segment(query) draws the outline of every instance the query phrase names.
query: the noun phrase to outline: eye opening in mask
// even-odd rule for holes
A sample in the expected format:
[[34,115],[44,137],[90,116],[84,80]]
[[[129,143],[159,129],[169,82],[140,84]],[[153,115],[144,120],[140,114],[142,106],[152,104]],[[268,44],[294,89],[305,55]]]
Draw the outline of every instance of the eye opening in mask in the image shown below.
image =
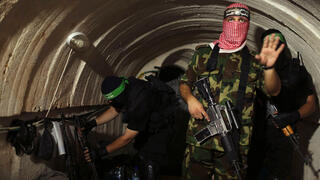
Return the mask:
[[248,22],[248,19],[246,17],[240,16],[229,16],[225,18],[225,21],[230,22],[238,22],[243,23]]

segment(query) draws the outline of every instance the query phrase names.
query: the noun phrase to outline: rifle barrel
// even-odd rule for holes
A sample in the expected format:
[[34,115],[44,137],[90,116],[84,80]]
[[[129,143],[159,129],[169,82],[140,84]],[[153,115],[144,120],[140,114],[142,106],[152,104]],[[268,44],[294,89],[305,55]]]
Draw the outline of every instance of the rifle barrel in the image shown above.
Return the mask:
[[292,129],[290,125],[288,125],[288,126],[282,129],[284,135],[288,137],[292,145],[298,154],[300,158],[304,163],[310,167],[314,175],[318,178],[318,171],[316,171],[312,164],[312,160],[308,152],[306,155],[303,155],[303,154],[300,149],[298,145],[298,142],[293,130]]

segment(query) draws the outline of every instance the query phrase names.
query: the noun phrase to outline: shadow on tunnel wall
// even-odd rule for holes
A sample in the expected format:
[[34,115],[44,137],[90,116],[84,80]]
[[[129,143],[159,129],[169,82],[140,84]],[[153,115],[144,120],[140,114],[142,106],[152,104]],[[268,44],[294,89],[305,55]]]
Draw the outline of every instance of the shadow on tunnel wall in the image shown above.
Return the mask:
[[102,56],[98,49],[91,44],[89,48],[84,52],[77,52],[75,53],[76,57],[77,57],[86,62],[87,65],[99,75],[103,78],[109,75],[109,76],[113,74],[114,74],[113,69],[110,65],[108,65],[105,61],[106,58]]

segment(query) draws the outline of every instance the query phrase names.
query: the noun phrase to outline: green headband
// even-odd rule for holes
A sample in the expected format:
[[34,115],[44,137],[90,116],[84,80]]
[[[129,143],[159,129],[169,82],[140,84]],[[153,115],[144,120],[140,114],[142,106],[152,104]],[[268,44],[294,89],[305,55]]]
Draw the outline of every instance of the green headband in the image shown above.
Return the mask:
[[286,43],[286,42],[283,35],[280,33],[273,33],[266,36],[267,38],[269,35],[270,39],[269,37],[270,40],[272,34],[275,34],[274,38],[279,37],[279,40],[284,43]]
[[120,85],[115,89],[112,92],[105,94],[102,95],[108,100],[111,100],[115,98],[122,93],[125,89],[125,84],[128,84],[129,83],[127,79],[123,77],[122,76],[122,81]]

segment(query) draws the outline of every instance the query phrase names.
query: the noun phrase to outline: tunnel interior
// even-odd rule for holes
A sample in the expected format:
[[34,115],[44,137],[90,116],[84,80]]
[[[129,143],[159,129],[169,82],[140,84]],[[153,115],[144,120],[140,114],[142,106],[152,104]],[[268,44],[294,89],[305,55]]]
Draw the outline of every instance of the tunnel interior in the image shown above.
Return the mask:
[[[153,71],[158,67],[169,65],[177,65],[183,69],[187,67],[196,46],[210,43],[214,40],[219,38],[222,28],[223,11],[231,3],[240,1],[185,0],[160,0],[151,2],[147,0],[128,0],[124,1],[110,0],[95,0],[91,1],[77,0],[46,0],[2,0],[0,4],[0,42],[1,46],[0,51],[1,56],[0,65],[0,126],[7,128],[14,119],[20,119],[26,121],[47,117],[59,117],[63,115],[70,116],[92,111],[104,107],[106,103],[100,92],[100,85],[105,75],[133,76],[137,77],[145,72]],[[292,54],[295,58],[299,52],[308,71],[312,75],[315,91],[319,98],[320,82],[320,63],[317,59],[320,55],[320,2],[316,0],[290,0],[286,1],[266,0],[257,1],[251,0],[241,1],[247,5],[251,12],[250,26],[246,44],[250,50],[259,52],[261,33],[265,30],[271,28],[279,29],[285,36]],[[33,180],[47,168],[44,162],[33,162],[28,155],[17,156],[13,148],[6,140],[6,130],[1,130],[1,138],[0,142],[1,150],[0,176],[6,179],[20,179],[25,176]],[[319,168],[320,162],[318,116],[318,112],[300,124],[302,144],[306,150],[312,151],[314,165]],[[113,138],[119,136],[123,130],[123,125],[119,117],[117,119],[96,129],[97,133]],[[77,50],[68,45],[68,38],[74,32],[79,32],[87,38],[87,43]],[[314,178],[309,168],[296,162],[294,176],[310,179]],[[31,173],[30,168],[36,169]]]

